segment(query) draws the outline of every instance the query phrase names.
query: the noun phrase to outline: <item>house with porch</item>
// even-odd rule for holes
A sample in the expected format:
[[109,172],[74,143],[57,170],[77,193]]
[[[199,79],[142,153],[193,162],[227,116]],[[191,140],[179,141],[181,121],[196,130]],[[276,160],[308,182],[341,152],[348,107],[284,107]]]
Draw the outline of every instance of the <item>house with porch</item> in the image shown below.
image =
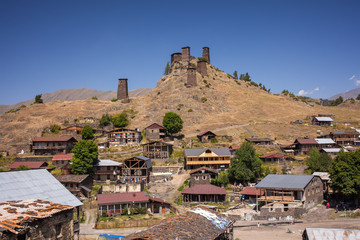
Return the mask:
[[125,214],[124,210],[126,211],[131,208],[135,209],[135,211],[140,208],[145,208],[148,213],[155,214],[169,214],[170,212],[171,204],[161,199],[152,197],[145,192],[128,192],[124,193],[119,193],[99,194],[97,195],[98,209],[98,215],[102,215],[103,212],[106,212],[109,216]]
[[93,170],[95,178],[94,180],[99,182],[110,181],[118,181],[120,178],[122,163],[111,160],[98,160],[98,162],[94,165]]
[[159,124],[155,123],[152,123],[152,124],[146,127],[145,130],[145,135],[146,139],[151,140],[160,140],[165,138],[166,136],[166,132],[164,128],[164,127]]
[[330,132],[329,137],[336,142],[337,145],[342,146],[354,146],[356,142],[360,142],[360,133],[356,131],[352,131],[354,132]]
[[134,129],[118,128],[120,129],[115,129],[107,132],[107,140],[109,144],[109,147],[119,147],[125,145],[130,145],[139,144],[141,140],[141,133],[138,129]]
[[143,155],[148,158],[153,159],[160,160],[169,159],[173,151],[173,145],[162,141],[154,141],[148,143],[142,144],[143,148]]
[[121,182],[143,182],[148,183],[149,181],[150,174],[152,170],[152,163],[150,158],[143,156],[137,156],[130,158],[123,161],[123,163],[121,173]]
[[184,169],[188,170],[191,169],[196,169],[202,167],[217,169],[228,169],[231,162],[231,154],[228,148],[201,148],[199,149],[185,149],[184,154]]
[[261,181],[256,186],[256,188],[264,190],[265,194],[257,199],[257,201],[260,207],[261,216],[272,217],[276,217],[276,218],[289,216],[298,217],[307,210],[315,206],[319,203],[323,201],[323,183],[319,176],[311,175],[283,175],[269,174]]
[[183,203],[211,203],[224,202],[226,198],[226,190],[222,188],[209,184],[197,184],[182,191],[181,193],[183,197]]
[[58,153],[66,153],[64,154],[70,153],[73,148],[77,142],[77,141],[74,137],[70,136],[62,136],[58,137],[37,137],[33,139],[32,144],[30,147],[30,151],[32,151],[34,155],[54,155]]
[[214,134],[214,133],[210,131],[205,131],[207,132],[204,132],[200,134],[197,135],[198,138],[200,142],[205,143],[209,142],[212,140],[210,139],[216,138],[216,134]]

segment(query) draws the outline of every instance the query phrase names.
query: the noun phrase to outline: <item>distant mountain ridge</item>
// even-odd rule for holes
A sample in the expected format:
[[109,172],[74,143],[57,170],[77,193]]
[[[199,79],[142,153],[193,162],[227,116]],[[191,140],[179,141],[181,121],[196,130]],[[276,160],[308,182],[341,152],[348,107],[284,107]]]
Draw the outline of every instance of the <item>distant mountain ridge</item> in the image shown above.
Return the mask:
[[[93,89],[83,88],[79,88],[75,89],[63,89],[50,93],[46,93],[42,95],[43,102],[62,101],[72,101],[88,99],[93,97],[97,97],[98,99],[110,101],[111,99],[116,98],[116,92],[112,91],[102,91]],[[0,105],[0,114],[4,113],[9,110],[18,108],[22,105],[29,105],[33,103],[34,99],[29,100],[10,105]],[[153,88],[140,88],[135,90],[129,91],[129,97],[135,97],[143,95],[151,91]]]
[[334,100],[336,99],[340,96],[342,96],[344,100],[351,98],[355,98],[354,99],[360,94],[360,87],[358,88],[357,88],[341,93],[340,93],[329,98],[329,100]]

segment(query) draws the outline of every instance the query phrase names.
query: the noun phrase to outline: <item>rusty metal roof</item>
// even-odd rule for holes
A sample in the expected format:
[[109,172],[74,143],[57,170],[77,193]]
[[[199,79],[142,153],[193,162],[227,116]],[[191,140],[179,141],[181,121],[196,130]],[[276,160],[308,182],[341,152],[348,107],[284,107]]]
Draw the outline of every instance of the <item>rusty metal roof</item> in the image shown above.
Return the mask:
[[36,199],[29,199],[31,200],[12,201],[0,202],[0,231],[5,231],[7,230],[18,235],[19,229],[24,228],[24,224],[27,222],[30,222],[36,219],[43,218],[51,217],[53,214],[61,212],[61,211],[73,209],[73,207]]
[[161,125],[156,123],[152,123],[152,124],[146,127],[145,129],[164,129],[162,125],[161,127]]
[[295,143],[298,142],[300,144],[309,144],[318,145],[318,143],[314,140],[316,139],[297,139],[296,138]]
[[308,238],[308,239],[315,240],[356,240],[360,239],[360,230],[340,229],[320,228],[306,228],[304,234],[306,234]]
[[181,194],[192,194],[209,195],[213,194],[222,195],[226,195],[226,190],[222,188],[209,184],[199,184],[192,187],[186,189],[181,192]]
[[208,133],[211,135],[215,136],[217,135],[210,131],[206,131],[204,132],[203,132],[197,135],[199,137],[200,137]]
[[17,161],[13,163],[9,166],[9,169],[15,169],[22,165],[23,166],[27,167],[31,169],[38,169],[47,167],[49,165],[45,162],[35,161]]
[[58,137],[37,137],[33,139],[33,142],[66,142],[72,140],[75,142],[77,142],[77,141],[74,137],[68,136],[60,136]]
[[63,153],[59,154],[54,155],[53,159],[52,157],[52,161],[67,161],[71,160],[74,154],[72,153],[68,154],[64,154]]
[[162,240],[174,239],[189,240],[208,240],[215,239],[225,232],[227,228],[232,228],[233,221],[223,215],[204,207],[198,206],[181,214],[170,217],[153,226],[141,231],[129,235],[123,238],[125,240],[145,239]]

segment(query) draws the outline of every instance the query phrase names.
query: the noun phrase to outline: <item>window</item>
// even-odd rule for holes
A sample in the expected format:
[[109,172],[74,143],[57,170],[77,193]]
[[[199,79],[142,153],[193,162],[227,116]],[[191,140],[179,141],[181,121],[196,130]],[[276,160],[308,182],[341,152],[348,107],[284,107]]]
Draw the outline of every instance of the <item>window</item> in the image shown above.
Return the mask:
[[195,176],[195,180],[199,180],[199,176]]
[[207,179],[207,176],[202,176],[202,179],[205,180]]

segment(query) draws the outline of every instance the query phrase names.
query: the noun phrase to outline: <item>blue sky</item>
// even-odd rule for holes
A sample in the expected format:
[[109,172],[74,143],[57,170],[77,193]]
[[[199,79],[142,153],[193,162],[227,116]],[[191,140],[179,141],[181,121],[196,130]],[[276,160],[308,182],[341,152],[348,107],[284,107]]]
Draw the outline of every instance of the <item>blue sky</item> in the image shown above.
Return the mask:
[[171,53],[181,51],[181,47],[190,46],[192,55],[196,57],[201,56],[203,46],[210,46],[211,64],[231,74],[236,70],[240,73],[248,72],[254,81],[263,84],[273,92],[281,92],[284,88],[294,93],[319,98],[325,98],[360,86],[360,1],[295,1],[210,1],[119,1],[99,1],[36,0],[32,1],[0,0],[0,77],[1,85],[0,104],[12,104],[32,98],[37,94],[46,93],[68,88],[90,88],[100,90],[116,90],[118,78],[129,78],[129,90],[145,87],[155,87],[157,82],[162,76],[166,62],[170,60]]

